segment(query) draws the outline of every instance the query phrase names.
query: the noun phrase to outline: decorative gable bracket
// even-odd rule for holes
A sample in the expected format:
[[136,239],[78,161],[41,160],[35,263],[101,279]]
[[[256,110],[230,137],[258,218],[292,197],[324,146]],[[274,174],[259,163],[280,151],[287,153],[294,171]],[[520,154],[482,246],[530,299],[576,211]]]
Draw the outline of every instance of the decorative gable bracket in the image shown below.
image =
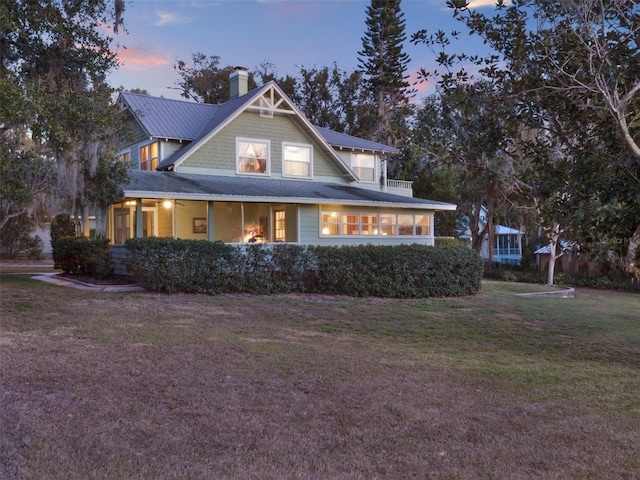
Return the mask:
[[260,116],[264,118],[272,118],[274,113],[293,114],[297,113],[288,104],[283,97],[278,94],[274,87],[270,87],[255,101],[246,108],[250,110],[257,110],[260,112]]

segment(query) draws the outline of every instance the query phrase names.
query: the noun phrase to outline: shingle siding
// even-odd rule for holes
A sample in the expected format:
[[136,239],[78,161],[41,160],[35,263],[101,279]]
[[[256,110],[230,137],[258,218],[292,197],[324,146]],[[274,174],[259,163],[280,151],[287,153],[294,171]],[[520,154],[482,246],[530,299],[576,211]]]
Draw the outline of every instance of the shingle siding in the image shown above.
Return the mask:
[[228,124],[212,139],[195,151],[182,163],[176,169],[177,173],[183,168],[213,169],[218,172],[228,170],[230,174],[235,174],[236,168],[236,138],[240,137],[247,138],[271,140],[271,175],[276,178],[282,176],[282,142],[300,143],[313,145],[314,159],[314,176],[336,178],[343,183],[342,175],[316,145],[299,128],[292,120],[290,116],[276,115],[272,118],[263,118],[256,112],[245,111]]

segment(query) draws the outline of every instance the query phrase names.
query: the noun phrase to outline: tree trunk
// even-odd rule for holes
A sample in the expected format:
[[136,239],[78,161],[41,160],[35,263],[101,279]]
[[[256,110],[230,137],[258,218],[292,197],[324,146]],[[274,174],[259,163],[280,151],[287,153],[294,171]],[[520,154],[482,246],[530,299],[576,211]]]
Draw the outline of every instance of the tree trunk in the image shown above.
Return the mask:
[[629,241],[627,252],[625,260],[626,266],[627,271],[633,276],[636,282],[640,282],[640,265],[638,265],[636,261],[636,257],[638,250],[640,246],[640,223],[636,228],[634,233]]
[[494,248],[495,234],[495,230],[492,216],[488,215],[487,221],[487,225],[488,231],[487,230],[488,244],[488,256],[487,261],[489,265],[493,265],[493,256]]
[[554,282],[555,266],[556,260],[561,257],[563,253],[558,254],[557,252],[560,236],[560,228],[559,224],[555,223],[551,230],[548,234],[550,242],[549,244],[550,252],[547,281],[547,285],[551,286],[555,284]]

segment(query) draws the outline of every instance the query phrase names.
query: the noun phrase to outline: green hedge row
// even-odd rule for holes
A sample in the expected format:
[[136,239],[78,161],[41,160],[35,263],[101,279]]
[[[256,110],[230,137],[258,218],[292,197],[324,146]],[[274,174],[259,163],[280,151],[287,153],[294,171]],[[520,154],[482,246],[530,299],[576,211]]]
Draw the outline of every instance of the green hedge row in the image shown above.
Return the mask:
[[54,248],[53,255],[55,267],[61,269],[66,273],[88,275],[98,278],[105,278],[113,275],[113,265],[111,257],[110,244],[108,239],[104,238],[98,238],[76,237],[60,237],[51,243]]
[[171,293],[180,292],[215,293],[247,292],[264,294],[271,293],[305,292],[341,295],[391,297],[399,298],[468,295],[479,292],[482,275],[482,264],[478,254],[465,247],[450,245],[431,247],[418,245],[396,246],[354,246],[332,247],[303,246],[286,244],[234,246],[216,242],[159,238],[138,238],[126,241],[129,257],[127,268],[138,277],[139,282],[154,290]]

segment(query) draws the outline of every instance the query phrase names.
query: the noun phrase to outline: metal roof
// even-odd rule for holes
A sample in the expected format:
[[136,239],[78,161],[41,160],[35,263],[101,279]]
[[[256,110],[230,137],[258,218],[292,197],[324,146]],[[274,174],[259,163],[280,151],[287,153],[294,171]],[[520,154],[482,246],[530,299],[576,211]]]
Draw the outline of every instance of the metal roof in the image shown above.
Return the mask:
[[[120,92],[121,98],[127,105],[146,131],[151,137],[175,139],[192,141],[213,130],[246,104],[247,99],[260,89],[256,89],[247,94],[222,104],[216,105],[171,99],[127,92]],[[382,152],[391,154],[398,153],[397,149],[375,142],[331,130],[327,128],[314,126],[317,132],[333,147]]]
[[495,229],[494,230],[495,234],[502,234],[500,235],[509,234],[524,234],[525,232],[515,229],[501,225],[495,225]]
[[359,150],[364,150],[381,152],[393,154],[398,152],[398,150],[392,147],[368,140],[335,131],[322,127],[315,126],[316,130],[323,136],[328,143],[335,147],[341,148],[340,147]]
[[433,210],[455,210],[456,206],[452,204],[398,195],[336,183],[248,177],[222,176],[195,174],[182,174],[174,172],[157,172],[133,170],[130,174],[130,180],[124,191],[125,197],[159,198],[178,199],[259,202],[282,202],[316,204],[325,204],[338,203],[344,205],[349,205],[428,209]]
[[120,92],[121,98],[127,105],[150,137],[186,140],[192,141],[200,135],[204,127],[212,120],[219,108],[217,105],[170,99],[126,92]]

